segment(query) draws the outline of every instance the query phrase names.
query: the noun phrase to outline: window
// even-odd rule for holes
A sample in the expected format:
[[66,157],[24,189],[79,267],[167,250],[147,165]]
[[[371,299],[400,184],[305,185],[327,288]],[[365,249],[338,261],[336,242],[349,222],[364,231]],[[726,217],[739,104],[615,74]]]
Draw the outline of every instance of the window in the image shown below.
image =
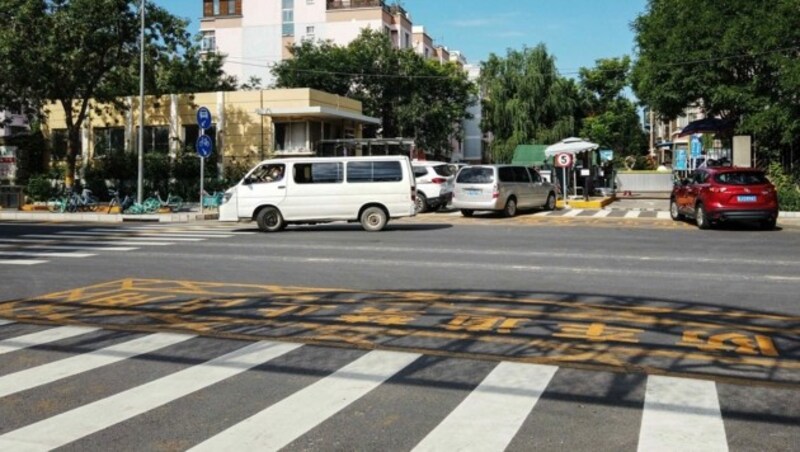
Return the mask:
[[530,174],[532,178],[533,183],[541,183],[542,181],[542,179],[538,171],[534,170],[530,170]]
[[343,164],[339,162],[321,162],[319,163],[298,163],[294,165],[293,172],[294,182],[300,184],[312,184],[341,183],[343,180],[343,172],[342,168]]
[[283,180],[285,172],[285,164],[265,164],[260,166],[249,175],[250,183],[268,183],[277,182]]
[[475,184],[479,184],[494,183],[494,173],[492,168],[482,167],[464,167],[458,174],[456,182],[460,183]]
[[213,15],[217,16],[220,15],[220,0],[213,0]]
[[228,0],[227,5],[227,14],[230,15],[235,15],[236,13],[236,1],[232,0]]
[[51,140],[53,155],[53,159],[61,159],[65,157],[67,153],[67,148],[68,136],[67,129],[53,129],[51,133]]
[[454,175],[453,169],[448,165],[444,164],[442,165],[438,165],[433,167],[433,168],[437,175],[445,177],[449,177]]
[[513,167],[514,174],[516,182],[521,183],[529,183],[531,182],[529,174],[527,170],[523,167]]
[[499,167],[499,178],[501,182],[515,182],[515,175],[513,169],[510,167]]
[[386,162],[349,162],[347,165],[347,178],[348,182],[356,183],[365,182],[395,182],[402,181],[402,170],[399,162],[392,161]]
[[294,36],[294,0],[282,0],[282,35],[286,37],[287,36]]
[[275,138],[274,149],[278,151],[298,151],[306,147],[306,123],[302,122],[297,122],[293,123],[274,123],[275,133]]
[[428,174],[427,167],[422,167],[417,166],[413,167],[414,176],[415,178],[424,177]]
[[93,128],[94,138],[94,157],[103,157],[112,153],[123,152],[125,147],[125,127],[111,127],[109,128]]
[[404,48],[411,48],[411,41],[410,34],[406,33],[405,32],[404,39]]
[[315,27],[313,26],[307,26],[306,29],[306,39],[313,40],[315,36]]
[[716,181],[721,184],[732,185],[761,185],[769,183],[764,174],[760,172],[748,171],[740,171],[736,172],[729,172],[717,174],[715,178]]
[[[169,152],[169,126],[144,126],[144,144],[143,149],[145,153],[154,152],[163,153],[165,154]],[[136,137],[137,141],[137,150],[138,148],[138,129]]]
[[202,31],[201,51],[215,51],[216,47],[215,32],[213,31]]
[[[195,152],[196,148],[196,145],[200,132],[199,126],[195,125],[184,125],[184,150],[191,152]],[[213,123],[211,128],[205,130],[205,135],[209,135],[211,138],[213,143],[216,143],[216,134],[215,127]]]

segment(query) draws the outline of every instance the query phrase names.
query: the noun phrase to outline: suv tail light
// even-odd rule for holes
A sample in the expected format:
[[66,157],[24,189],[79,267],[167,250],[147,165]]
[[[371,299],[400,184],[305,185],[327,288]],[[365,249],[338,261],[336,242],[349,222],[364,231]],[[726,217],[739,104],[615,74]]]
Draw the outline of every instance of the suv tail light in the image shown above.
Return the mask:
[[497,184],[496,183],[493,187],[493,199],[495,199],[499,198],[499,188]]
[[442,184],[446,182],[447,180],[446,178],[436,177],[432,179],[431,182],[435,184]]

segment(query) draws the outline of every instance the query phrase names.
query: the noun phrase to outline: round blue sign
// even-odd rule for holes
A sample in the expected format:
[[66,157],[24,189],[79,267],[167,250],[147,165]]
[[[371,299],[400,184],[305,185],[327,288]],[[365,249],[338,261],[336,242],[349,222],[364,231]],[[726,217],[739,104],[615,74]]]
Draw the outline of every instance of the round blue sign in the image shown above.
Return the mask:
[[206,130],[211,127],[212,123],[212,118],[210,110],[206,107],[200,107],[197,111],[196,118],[197,116],[197,123],[200,129]]
[[213,141],[210,136],[206,135],[199,135],[196,145],[196,150],[198,155],[203,158],[207,158],[211,155],[213,148]]

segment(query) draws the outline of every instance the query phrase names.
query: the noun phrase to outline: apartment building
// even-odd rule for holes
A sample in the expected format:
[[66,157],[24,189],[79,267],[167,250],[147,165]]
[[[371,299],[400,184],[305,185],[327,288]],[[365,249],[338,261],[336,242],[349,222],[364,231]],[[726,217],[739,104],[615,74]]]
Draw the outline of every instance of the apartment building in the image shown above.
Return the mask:
[[290,57],[287,46],[306,40],[317,40],[330,41],[338,45],[345,45],[351,42],[366,28],[381,31],[388,35],[396,49],[413,49],[419,54],[445,62],[451,59],[446,49],[438,50],[422,27],[415,27],[408,12],[402,7],[383,0],[203,0],[203,15],[200,26],[203,37],[202,46],[204,51],[215,51],[227,55],[224,71],[244,81],[256,76],[266,85],[270,85],[274,80],[269,68],[276,63]]

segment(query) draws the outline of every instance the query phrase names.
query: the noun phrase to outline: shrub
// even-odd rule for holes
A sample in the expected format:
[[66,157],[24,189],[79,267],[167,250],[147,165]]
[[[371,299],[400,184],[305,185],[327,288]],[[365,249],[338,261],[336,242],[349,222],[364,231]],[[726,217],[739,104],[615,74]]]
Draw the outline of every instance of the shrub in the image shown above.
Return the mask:
[[33,201],[45,201],[53,195],[53,190],[51,182],[47,175],[39,174],[29,178],[25,191],[28,197]]
[[767,173],[770,180],[776,188],[778,195],[780,209],[784,211],[800,211],[800,187],[796,178],[785,172],[779,163],[772,163],[768,168]]

